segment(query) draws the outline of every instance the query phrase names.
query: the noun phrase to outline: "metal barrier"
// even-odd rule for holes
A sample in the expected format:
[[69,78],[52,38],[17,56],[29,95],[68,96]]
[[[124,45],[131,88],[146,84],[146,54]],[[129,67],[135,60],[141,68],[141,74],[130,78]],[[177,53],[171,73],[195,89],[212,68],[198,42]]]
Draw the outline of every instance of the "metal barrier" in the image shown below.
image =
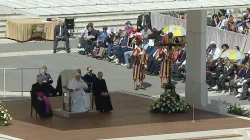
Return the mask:
[[[3,70],[3,89],[5,93],[6,90],[6,71],[9,70],[20,70],[21,72],[21,95],[23,99],[24,86],[22,85],[24,85],[23,82],[24,82],[23,79],[24,78],[23,75],[24,70],[26,70],[37,69],[38,71],[38,75],[40,73],[40,69],[42,68],[0,68],[0,70]],[[6,96],[4,93],[4,99]]]

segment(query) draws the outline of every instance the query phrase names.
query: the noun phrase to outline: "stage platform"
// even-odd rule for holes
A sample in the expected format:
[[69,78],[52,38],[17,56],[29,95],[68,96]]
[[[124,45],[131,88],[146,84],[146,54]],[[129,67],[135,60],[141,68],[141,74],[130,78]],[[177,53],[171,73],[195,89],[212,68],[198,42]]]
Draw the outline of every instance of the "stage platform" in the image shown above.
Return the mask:
[[97,114],[98,112],[93,110],[86,112],[80,113],[70,112],[60,109],[53,109],[52,111],[55,116],[59,116],[68,118],[83,117],[91,117]]
[[[111,99],[113,103],[114,109],[112,113],[97,113],[91,116],[81,116],[74,118],[68,118],[56,116],[50,119],[41,120],[35,116],[30,117],[30,100],[9,101],[3,102],[13,117],[13,125],[6,127],[1,127],[0,131],[3,135],[7,135],[27,140],[52,140],[56,139],[65,140],[80,140],[82,139],[87,140],[106,139],[126,137],[144,136],[151,135],[167,134],[189,132],[215,130],[224,129],[243,128],[250,127],[250,124],[248,120],[240,119],[233,117],[225,116],[199,110],[195,110],[195,115],[196,121],[192,123],[192,110],[184,114],[153,114],[149,112],[149,106],[153,101],[151,99],[118,92],[111,93]],[[52,107],[56,109],[61,107],[61,98],[51,98]]]

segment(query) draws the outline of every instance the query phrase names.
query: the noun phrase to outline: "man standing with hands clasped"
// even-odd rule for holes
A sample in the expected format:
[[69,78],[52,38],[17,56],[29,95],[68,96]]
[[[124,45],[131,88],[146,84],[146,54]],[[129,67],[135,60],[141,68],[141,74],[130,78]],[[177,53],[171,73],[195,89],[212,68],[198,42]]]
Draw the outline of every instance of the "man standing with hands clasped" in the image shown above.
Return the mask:
[[139,32],[143,30],[146,25],[150,30],[151,28],[151,19],[149,13],[145,12],[143,13],[142,14],[138,16],[137,21],[137,31]]
[[57,49],[58,42],[61,41],[65,41],[66,45],[66,52],[69,53],[70,53],[69,40],[69,34],[66,26],[62,20],[60,20],[59,23],[59,25],[56,25],[54,31],[54,40],[53,53],[56,53]]

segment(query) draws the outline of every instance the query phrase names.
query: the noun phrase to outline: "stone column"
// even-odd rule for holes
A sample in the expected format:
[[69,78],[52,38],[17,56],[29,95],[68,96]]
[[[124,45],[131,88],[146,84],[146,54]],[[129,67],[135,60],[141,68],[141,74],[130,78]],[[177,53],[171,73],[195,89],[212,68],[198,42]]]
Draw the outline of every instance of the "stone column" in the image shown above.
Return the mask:
[[215,103],[211,106],[212,105],[208,105],[208,94],[206,82],[206,47],[207,25],[207,11],[205,10],[195,10],[191,11],[188,11],[187,14],[187,51],[186,49],[187,54],[186,61],[187,61],[186,70],[186,77],[185,96],[185,100],[188,104],[193,105],[194,102],[195,108],[206,110],[214,112],[221,112],[217,103]]
[[207,105],[208,99],[208,95],[207,88],[205,83],[206,77],[205,70],[206,72],[206,47],[207,17],[207,12],[208,11],[205,10],[201,11],[188,11],[187,14],[187,46],[187,52],[186,81],[186,86],[185,90],[186,90],[185,98],[187,102],[187,103],[192,104],[194,99],[196,105],[206,107]]

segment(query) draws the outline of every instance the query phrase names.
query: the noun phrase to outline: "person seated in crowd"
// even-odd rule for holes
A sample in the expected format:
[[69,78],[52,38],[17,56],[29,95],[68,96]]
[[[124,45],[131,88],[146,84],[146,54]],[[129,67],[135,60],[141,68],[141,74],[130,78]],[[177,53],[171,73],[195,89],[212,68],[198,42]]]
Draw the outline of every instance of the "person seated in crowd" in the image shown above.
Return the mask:
[[186,59],[186,46],[181,49],[177,58],[173,65],[173,69],[172,73],[175,75],[176,75],[178,67],[182,65],[182,64]]
[[243,21],[242,26],[243,29],[241,33],[246,35],[249,34],[249,27],[248,27],[246,22],[244,22]]
[[93,26],[94,25],[89,25],[88,27],[87,25],[88,31],[88,35],[84,37],[86,38],[83,39],[83,45],[84,51],[85,51],[90,55],[92,55],[94,49],[94,45],[95,46],[98,34],[98,31],[95,30]]
[[40,118],[48,118],[52,117],[52,112],[50,102],[46,95],[48,94],[47,86],[45,82],[44,84],[44,77],[42,75],[38,75],[37,77],[37,81],[36,83],[32,85],[31,92],[31,100],[32,106],[36,111],[39,114]]
[[235,46],[234,49],[234,50],[239,51],[240,51],[240,47],[239,46]]
[[220,47],[222,48],[222,53],[228,50],[229,48],[228,44],[224,44]]
[[69,81],[68,85],[67,89],[68,87],[69,94],[71,94],[71,100],[72,104],[71,111],[74,112],[86,112],[90,110],[91,102],[91,94],[85,92],[86,89],[88,89],[88,85],[81,79],[81,75],[76,70],[76,74],[74,78]]
[[239,31],[237,26],[236,28],[236,24],[232,24],[231,26],[232,32],[238,33]]
[[245,52],[245,57],[242,61],[242,64],[245,64],[250,61],[250,49],[246,54]]
[[126,33],[124,31],[123,35],[121,35],[117,34],[115,36],[113,40],[114,40],[113,43],[114,44],[109,44],[107,50],[107,55],[112,61],[115,57],[116,56],[112,55],[112,51],[113,53],[117,48],[118,50],[120,46],[118,45],[120,45],[120,41],[122,37],[123,36],[125,36]]
[[233,66],[229,60],[225,62],[227,63],[225,64],[223,73],[221,74],[217,83],[218,89],[219,92],[220,90],[222,94],[224,94],[228,91],[227,90],[225,83],[227,82],[230,82],[234,77],[234,71]]
[[93,23],[88,23],[86,27],[84,28],[82,33],[81,34],[79,39],[79,43],[77,47],[80,48],[84,48],[84,46],[83,46],[85,43],[85,39],[87,35],[88,37],[88,28],[89,26],[93,26],[94,27]]
[[215,63],[220,56],[222,52],[220,48],[216,46],[215,42],[211,42],[209,46],[206,51],[207,55],[209,55],[212,59]]
[[[111,46],[113,45],[108,46],[108,50],[107,51],[108,53],[112,51],[112,56],[108,58],[110,58],[112,60],[114,61],[111,61],[117,65],[119,65],[122,60],[120,59],[123,59],[124,53],[126,51],[128,51],[132,49],[128,48],[128,39],[127,32],[123,32],[123,33],[120,37],[120,39],[118,45],[115,45]],[[124,63],[124,60],[123,61]]]
[[[124,54],[123,56],[125,57],[121,58],[122,64],[123,62],[122,66],[124,66],[129,67],[127,66],[131,67],[134,63],[134,61],[132,60],[131,59],[133,59],[132,57],[132,55],[133,51],[131,47],[126,48],[128,49],[123,49],[122,53]],[[148,39],[146,38],[143,39],[143,43],[142,45],[145,51],[146,50],[147,50],[149,44],[148,43]],[[136,38],[137,40],[141,40],[142,39],[141,36],[137,36]],[[131,63],[132,64],[127,63],[129,59],[130,56],[130,58],[131,62],[132,61]]]
[[121,37],[119,44],[119,47],[114,50],[116,51],[113,51],[113,55],[114,55],[116,59],[113,61],[116,65],[120,65],[120,64],[124,65],[125,63],[124,56],[124,52],[132,50],[132,48],[128,47],[128,37],[126,32],[124,32],[124,33]]
[[176,62],[179,55],[180,47],[181,46],[176,46],[178,47],[174,48],[173,53],[173,63],[175,63]]
[[151,49],[151,52],[146,56],[148,56],[147,71],[147,75],[151,75],[154,76],[159,75],[159,66],[161,61],[161,57],[160,59],[159,54],[162,50],[163,43],[161,42],[160,42],[156,43],[157,48],[156,46],[152,51]]
[[224,21],[224,26],[221,27],[222,30],[232,31],[231,27],[230,26],[228,21],[226,21],[225,23]]
[[89,93],[90,93],[92,89],[90,88],[94,85],[96,78],[96,76],[93,72],[93,68],[89,66],[88,68],[87,66],[87,71],[88,71],[83,77],[83,79],[87,84],[89,88],[87,88],[89,89],[85,91]]
[[238,94],[240,95],[235,96],[241,100],[245,100],[248,99],[248,90],[250,83],[250,64],[248,61],[245,65],[245,69],[242,80],[239,82],[238,81],[238,85],[242,85],[243,91]]
[[221,29],[224,25],[224,24],[227,20],[225,16],[221,16],[220,14],[219,19],[220,20],[217,26],[216,27]]
[[219,23],[220,22],[219,18],[217,14],[213,14],[215,15],[212,15],[212,19],[210,23],[209,22],[209,26],[216,27]]
[[43,82],[44,82],[46,86],[48,91],[48,95],[45,96],[56,96],[56,95],[58,91],[52,86],[53,80],[50,74],[48,73],[47,72],[47,67],[45,66],[43,66],[41,70],[41,73],[36,76],[42,76],[44,80]]
[[103,77],[103,73],[102,72],[98,72],[98,75],[95,83],[93,88],[93,92],[95,97],[95,102],[96,110],[100,112],[109,112],[113,110],[113,108],[110,97],[106,83],[105,79],[101,78]]
[[177,69],[175,76],[174,74],[174,79],[178,81],[185,78],[184,76],[183,78],[183,73],[185,73],[186,69],[185,70],[186,66],[186,58]]
[[97,39],[97,45],[96,43],[97,48],[96,48],[95,52],[92,57],[95,58],[103,58],[104,56],[105,49],[106,47],[106,43],[108,39],[108,34],[107,30],[108,30],[107,26],[104,26],[103,29],[103,31],[99,32]]
[[224,68],[223,59],[219,58],[218,58],[216,62],[217,63],[213,63],[213,61],[211,64],[210,71],[211,72],[207,73],[207,82],[209,86],[210,86],[212,90],[218,90],[217,81],[218,81],[220,76],[223,74]]
[[143,27],[145,28],[140,32],[142,35],[141,34],[142,38],[142,39],[147,38],[148,38],[149,35],[153,33],[152,32],[148,27],[147,25]]
[[69,38],[69,34],[66,26],[62,20],[60,20],[59,23],[59,25],[56,25],[54,29],[54,40],[53,53],[56,53],[57,51],[58,42],[61,41],[65,41],[66,43],[66,52],[69,53],[70,53]]
[[234,80],[233,78],[230,82],[230,93],[231,91],[230,95],[237,95],[238,93],[238,88],[237,83],[238,83],[243,79],[245,68],[243,64],[238,65],[240,66],[235,65],[234,68]]

